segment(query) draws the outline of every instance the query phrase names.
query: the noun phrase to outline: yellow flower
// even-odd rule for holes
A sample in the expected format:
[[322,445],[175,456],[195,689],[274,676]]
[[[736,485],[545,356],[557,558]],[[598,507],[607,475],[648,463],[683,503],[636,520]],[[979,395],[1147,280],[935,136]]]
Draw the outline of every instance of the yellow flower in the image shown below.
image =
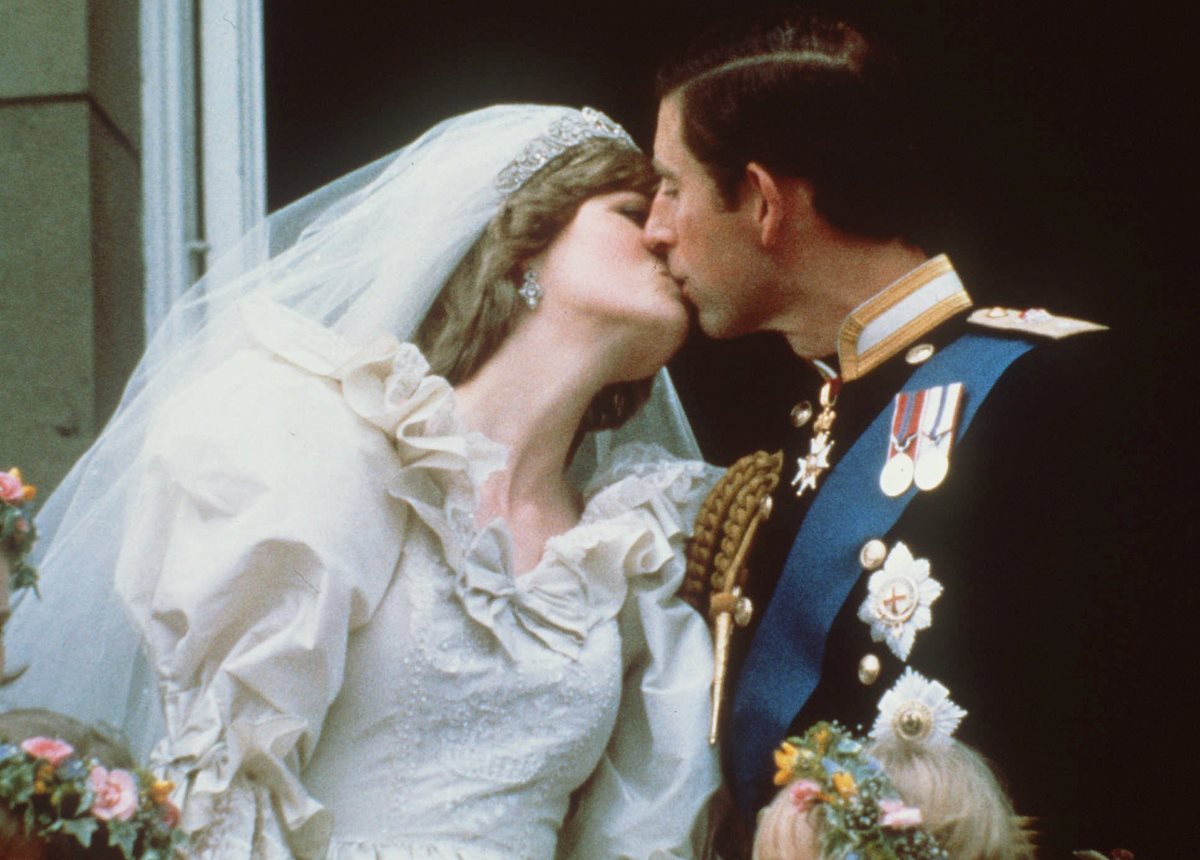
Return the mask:
[[852,775],[844,771],[840,771],[833,774],[832,779],[833,787],[844,800],[857,794],[857,787],[854,779]]
[[785,741],[780,746],[774,753],[774,760],[777,770],[773,781],[776,786],[782,786],[788,783],[793,777],[799,751],[795,746]]
[[34,793],[39,795],[48,793],[49,789],[48,783],[53,777],[55,769],[53,765],[47,762],[43,762],[37,769],[35,777],[34,789]]
[[814,736],[814,740],[821,755],[823,755],[827,749],[830,738],[830,732],[827,726],[822,726]]
[[175,784],[169,780],[155,780],[150,791],[151,798],[156,805],[164,805],[169,798],[170,793],[174,790]]

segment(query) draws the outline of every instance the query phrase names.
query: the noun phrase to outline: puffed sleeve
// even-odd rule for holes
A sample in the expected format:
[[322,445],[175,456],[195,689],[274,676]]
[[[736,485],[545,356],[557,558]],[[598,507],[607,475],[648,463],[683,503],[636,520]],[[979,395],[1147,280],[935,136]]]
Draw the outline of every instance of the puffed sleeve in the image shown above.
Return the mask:
[[150,432],[117,572],[117,586],[140,628],[157,673],[168,734],[155,751],[154,763],[176,782],[184,829],[193,834],[193,856],[208,858],[323,857],[333,826],[329,815],[307,793],[299,777],[321,735],[322,722],[342,683],[348,636],[372,617],[396,569],[404,525],[404,510],[386,491],[400,464],[390,439],[347,407],[340,384],[260,350],[246,350],[189,386],[165,407]]
[[560,858],[628,858],[634,860],[704,857],[709,800],[721,782],[717,752],[707,741],[713,660],[711,636],[703,617],[676,596],[685,571],[684,546],[700,502],[719,476],[718,470],[701,463],[675,460],[661,450],[634,444],[619,452],[609,477],[618,481],[604,492],[612,497],[604,503],[628,506],[642,516],[642,524],[669,543],[670,551],[647,571],[637,571],[630,577],[628,594],[618,618],[624,662],[622,697],[614,733],[597,768],[577,797],[577,805],[565,825],[558,853]]

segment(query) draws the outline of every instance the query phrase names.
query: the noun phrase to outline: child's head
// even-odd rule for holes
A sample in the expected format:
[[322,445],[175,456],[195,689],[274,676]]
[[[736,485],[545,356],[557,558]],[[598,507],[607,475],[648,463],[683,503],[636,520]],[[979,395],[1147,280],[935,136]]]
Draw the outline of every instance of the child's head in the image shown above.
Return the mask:
[[899,856],[959,860],[1026,860],[1034,855],[1026,832],[988,766],[976,752],[950,737],[933,744],[912,743],[890,735],[866,744],[838,727],[820,722],[800,738],[789,739],[776,754],[777,783],[783,786],[770,805],[760,813],[753,851],[754,860],[840,860],[853,848],[872,843],[890,846]]
[[953,860],[1025,860],[1034,856],[1026,820],[1016,815],[1010,801],[987,762],[972,748],[952,738],[937,746],[908,743],[893,736],[874,741],[867,751],[878,760],[901,796],[913,806],[921,810],[924,827]]

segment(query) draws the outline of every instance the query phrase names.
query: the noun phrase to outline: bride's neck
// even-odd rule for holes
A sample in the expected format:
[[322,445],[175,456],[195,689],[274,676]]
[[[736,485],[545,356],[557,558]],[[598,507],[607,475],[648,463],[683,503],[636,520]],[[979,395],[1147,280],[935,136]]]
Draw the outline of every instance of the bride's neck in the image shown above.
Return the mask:
[[611,374],[602,349],[538,326],[519,326],[471,378],[456,388],[456,400],[459,412],[469,427],[508,447],[508,460],[502,476],[500,495],[515,499],[566,487],[564,475],[574,437],[589,404]]

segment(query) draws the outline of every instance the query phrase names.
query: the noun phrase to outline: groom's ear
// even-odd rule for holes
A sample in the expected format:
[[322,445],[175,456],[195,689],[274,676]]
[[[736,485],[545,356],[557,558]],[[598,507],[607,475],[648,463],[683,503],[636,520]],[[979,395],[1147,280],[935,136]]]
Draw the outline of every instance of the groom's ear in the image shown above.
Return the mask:
[[787,180],[776,175],[757,162],[751,162],[746,165],[743,183],[744,194],[743,205],[748,204],[758,233],[760,244],[767,249],[775,247],[784,235],[784,224],[802,214],[791,210],[810,204],[807,185],[793,180]]

